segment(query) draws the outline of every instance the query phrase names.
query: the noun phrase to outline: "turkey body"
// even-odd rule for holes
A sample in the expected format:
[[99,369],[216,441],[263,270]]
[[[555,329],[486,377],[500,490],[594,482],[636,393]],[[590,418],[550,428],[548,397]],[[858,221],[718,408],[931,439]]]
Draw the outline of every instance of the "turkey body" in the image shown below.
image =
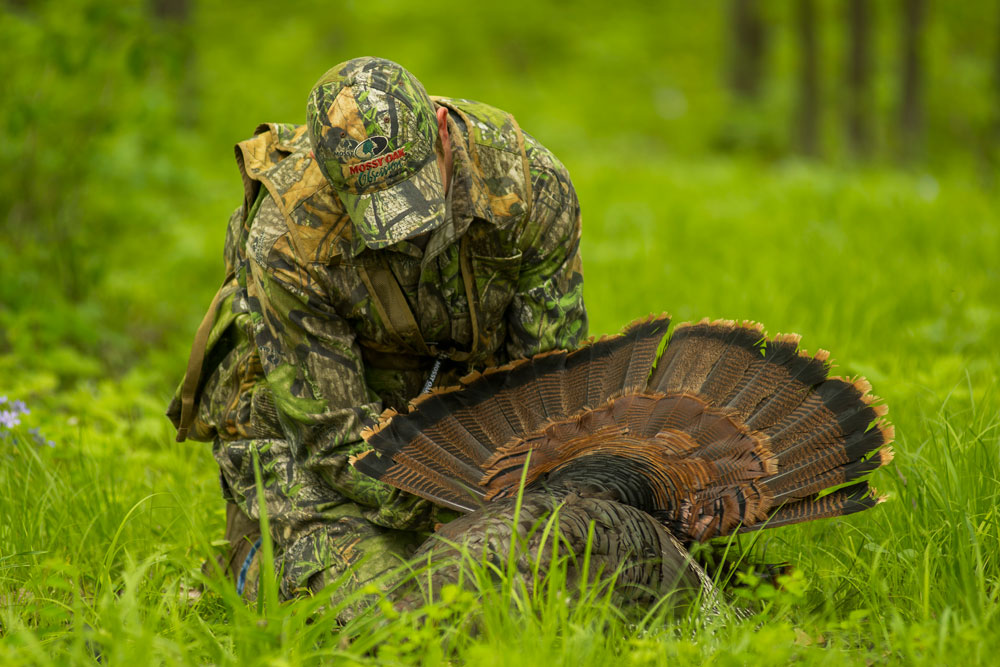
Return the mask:
[[565,558],[565,585],[570,591],[578,588],[582,580],[597,582],[613,576],[616,598],[644,604],[653,603],[666,593],[677,593],[676,604],[687,604],[709,581],[681,544],[650,515],[626,504],[607,499],[560,492],[554,488],[525,492],[519,506],[516,499],[499,500],[442,526],[418,551],[418,558],[430,560],[433,573],[423,591],[405,590],[399,599],[409,606],[418,606],[426,597],[433,597],[443,585],[464,583],[475,586],[475,575],[468,567],[470,559],[498,572],[506,571],[508,555],[515,550],[512,572],[519,576],[529,596],[537,582],[545,578],[556,553]]
[[759,324],[722,321],[679,325],[661,353],[670,318],[661,316],[635,322],[620,335],[604,338],[573,351],[548,353],[464,378],[460,386],[436,391],[414,401],[408,414],[385,413],[379,425],[363,434],[373,450],[352,461],[357,469],[387,483],[465,514],[443,526],[421,548],[418,555],[437,564],[430,587],[463,581],[462,552],[487,563],[505,563],[512,552],[517,573],[530,585],[532,573],[546,570],[557,552],[566,556],[567,583],[574,587],[584,578],[613,576],[617,598],[644,603],[674,592],[711,592],[711,584],[685,547],[717,537],[862,511],[882,501],[860,478],[891,460],[892,429],[866,381],[829,377],[828,353],[805,354],[793,334],[766,338]]

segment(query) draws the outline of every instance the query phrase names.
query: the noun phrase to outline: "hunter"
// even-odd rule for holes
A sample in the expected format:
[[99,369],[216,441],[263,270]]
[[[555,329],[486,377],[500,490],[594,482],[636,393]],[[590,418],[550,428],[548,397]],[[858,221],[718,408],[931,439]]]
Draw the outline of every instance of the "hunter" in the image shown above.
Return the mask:
[[[367,448],[359,433],[388,408],[404,412],[409,400],[433,387],[450,385],[470,371],[557,348],[575,348],[587,335],[579,245],[581,228],[578,198],[564,166],[505,111],[470,100],[428,96],[420,82],[399,64],[366,56],[330,68],[309,93],[306,125],[266,123],[234,150],[243,185],[243,203],[229,219],[225,245],[226,277],[197,332],[185,376],[168,410],[181,442],[186,438],[212,442],[227,506],[226,536],[232,548],[223,564],[244,597],[255,598],[259,580],[259,521],[263,504],[269,520],[282,599],[313,592],[343,577],[335,598],[396,568],[444,517],[444,510],[357,473],[347,459]],[[263,498],[256,492],[255,465],[261,471]]]

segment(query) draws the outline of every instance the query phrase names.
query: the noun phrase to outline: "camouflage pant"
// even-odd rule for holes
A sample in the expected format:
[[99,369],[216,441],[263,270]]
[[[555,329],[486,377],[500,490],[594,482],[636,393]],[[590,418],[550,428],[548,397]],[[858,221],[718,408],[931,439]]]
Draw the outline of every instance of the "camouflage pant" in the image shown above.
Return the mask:
[[[400,568],[419,543],[419,538],[413,540],[414,533],[381,528],[363,518],[361,509],[354,503],[346,503],[338,508],[343,513],[340,518],[331,521],[311,539],[307,535],[305,547],[315,551],[318,546],[324,549],[328,558],[324,563],[327,567],[312,575],[296,592],[316,593],[333,582],[341,582],[330,596],[330,604],[335,607],[368,583],[375,583],[382,592],[394,588],[405,571]],[[237,505],[228,502],[226,537],[231,547],[225,563],[226,572],[235,584],[241,581],[243,597],[250,602],[256,600],[260,584],[262,558],[259,546],[259,524],[247,517]],[[357,611],[362,601],[349,605],[339,615],[340,621],[346,621]],[[289,555],[279,550],[274,556],[278,569]],[[286,578],[280,577],[283,591]]]
[[[329,463],[319,470],[295,460],[285,439],[215,441],[214,453],[222,473],[224,495],[228,501],[226,537],[231,546],[225,569],[236,580],[259,536],[260,508],[253,465],[253,449],[258,452],[267,514],[275,550],[275,569],[279,576],[279,594],[282,599],[315,592],[342,577],[346,577],[333,596],[334,604],[368,582],[378,582],[381,591],[394,585],[389,574],[398,569],[426,537],[437,518],[437,510],[427,502],[381,484],[356,472],[347,462],[347,454],[324,458]],[[248,559],[243,596],[255,600],[260,578],[260,551]]]

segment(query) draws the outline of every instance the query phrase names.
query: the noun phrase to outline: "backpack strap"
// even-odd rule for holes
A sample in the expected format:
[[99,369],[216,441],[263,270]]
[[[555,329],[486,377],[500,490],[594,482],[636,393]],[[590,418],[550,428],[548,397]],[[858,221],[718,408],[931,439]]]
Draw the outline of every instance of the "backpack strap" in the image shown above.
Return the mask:
[[237,290],[238,284],[234,279],[236,273],[230,272],[215,295],[198,328],[194,338],[184,378],[179,392],[180,404],[180,415],[177,425],[176,442],[185,442],[194,415],[195,399],[201,383],[204,359],[221,304]]
[[460,268],[467,299],[470,318],[470,326],[472,333],[471,347],[467,358],[474,358],[479,353],[479,349],[482,344],[480,333],[480,319],[479,312],[481,308],[475,284],[475,278],[471,266],[468,235],[463,235],[460,242]]
[[372,266],[358,266],[359,274],[369,293],[373,304],[390,336],[406,350],[416,355],[434,356],[434,352],[429,347],[423,338],[415,317],[396,279],[383,256],[379,253],[373,253],[377,260]]

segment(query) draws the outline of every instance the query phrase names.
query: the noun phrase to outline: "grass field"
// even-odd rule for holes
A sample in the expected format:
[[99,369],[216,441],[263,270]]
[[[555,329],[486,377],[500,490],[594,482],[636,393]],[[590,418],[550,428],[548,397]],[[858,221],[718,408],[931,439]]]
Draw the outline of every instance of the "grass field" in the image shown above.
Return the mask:
[[[29,312],[5,312],[8,348],[0,360],[0,389],[10,401],[24,400],[29,411],[0,444],[0,664],[92,664],[97,651],[106,664],[315,664],[324,660],[348,663],[513,665],[706,664],[992,664],[1000,648],[1000,394],[996,382],[1000,327],[1000,202],[964,172],[925,174],[876,169],[848,171],[789,162],[767,167],[744,161],[636,159],[624,170],[609,152],[568,159],[584,206],[586,293],[594,334],[608,333],[651,311],[669,311],[676,321],[720,317],[761,321],[771,333],[797,331],[806,349],[831,349],[840,375],[866,375],[889,406],[896,433],[896,460],[873,481],[891,500],[867,513],[763,533],[753,552],[795,564],[795,573],[782,590],[758,587],[753,605],[761,611],[749,619],[623,615],[599,600],[568,607],[555,590],[525,605],[499,595],[479,600],[460,594],[427,610],[423,621],[377,605],[370,614],[339,630],[320,610],[322,599],[247,607],[221,583],[198,572],[221,536],[224,512],[209,446],[196,443],[177,444],[162,412],[183,365],[186,341],[211,293],[222,221],[208,229],[205,220],[181,219],[163,255],[196,257],[206,280],[189,301],[169,312],[185,314],[181,323],[126,354],[117,374],[107,375],[91,358],[64,347],[46,348]],[[115,265],[119,282],[168,272],[165,259],[155,266]],[[178,301],[178,283],[150,279],[150,303]]]

